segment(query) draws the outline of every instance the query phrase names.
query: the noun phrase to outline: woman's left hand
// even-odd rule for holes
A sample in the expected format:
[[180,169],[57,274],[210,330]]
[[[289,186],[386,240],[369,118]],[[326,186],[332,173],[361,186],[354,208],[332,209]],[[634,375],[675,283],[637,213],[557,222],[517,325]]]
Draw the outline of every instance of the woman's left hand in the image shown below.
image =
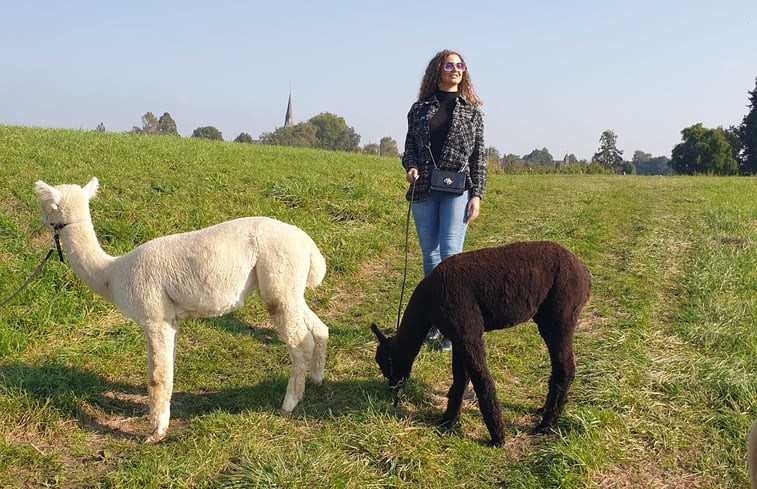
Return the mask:
[[468,203],[467,210],[467,224],[472,222],[479,217],[480,211],[480,206],[481,200],[480,196],[475,195],[471,198]]

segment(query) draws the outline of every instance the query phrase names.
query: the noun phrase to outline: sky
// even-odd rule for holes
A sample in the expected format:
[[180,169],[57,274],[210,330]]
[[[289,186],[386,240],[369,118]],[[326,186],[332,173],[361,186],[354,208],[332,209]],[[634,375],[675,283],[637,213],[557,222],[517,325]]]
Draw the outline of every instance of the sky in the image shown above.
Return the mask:
[[144,113],[171,114],[182,136],[190,136],[197,127],[215,126],[229,142],[245,131],[254,138],[283,126],[290,92],[296,122],[303,122],[325,111],[342,117],[361,136],[360,146],[391,136],[402,150],[407,128],[406,113],[417,96],[424,69],[435,53],[446,48],[462,53],[477,93],[484,102],[485,143],[503,154],[523,155],[546,147],[556,160],[570,154],[589,160],[598,149],[601,132],[612,129],[626,160],[638,150],[657,156],[668,156],[681,139],[681,130],[699,122],[708,128],[738,126],[749,110],[748,97],[757,77],[757,0],[514,1],[502,0],[433,1],[226,1],[23,1],[0,0],[0,124],[90,130],[102,122],[108,131],[124,132],[140,126]]

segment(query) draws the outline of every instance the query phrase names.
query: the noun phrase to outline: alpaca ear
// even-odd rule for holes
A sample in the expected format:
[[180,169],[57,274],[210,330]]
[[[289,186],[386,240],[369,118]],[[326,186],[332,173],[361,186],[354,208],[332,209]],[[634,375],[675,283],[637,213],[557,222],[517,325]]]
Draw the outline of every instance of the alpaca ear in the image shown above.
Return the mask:
[[93,177],[87,185],[83,189],[89,200],[90,200],[96,196],[99,186],[99,182],[97,178]]
[[375,323],[371,323],[371,329],[374,333],[378,339],[379,343],[383,343],[387,341],[387,339],[383,333],[379,330]]
[[56,188],[51,186],[40,180],[35,183],[35,190],[42,200],[50,202],[54,209],[58,207],[62,199],[62,192]]

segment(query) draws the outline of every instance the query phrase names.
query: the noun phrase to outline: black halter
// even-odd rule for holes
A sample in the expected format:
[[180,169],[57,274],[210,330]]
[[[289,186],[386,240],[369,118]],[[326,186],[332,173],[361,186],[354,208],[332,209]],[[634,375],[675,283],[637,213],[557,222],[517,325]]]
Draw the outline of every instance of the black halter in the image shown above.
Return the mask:
[[[64,262],[64,259],[60,242],[60,238],[59,231],[66,227],[68,223],[66,224],[53,224],[52,227],[55,232],[53,239],[54,246],[57,251],[59,258],[60,262]],[[50,251],[52,252],[52,248]]]

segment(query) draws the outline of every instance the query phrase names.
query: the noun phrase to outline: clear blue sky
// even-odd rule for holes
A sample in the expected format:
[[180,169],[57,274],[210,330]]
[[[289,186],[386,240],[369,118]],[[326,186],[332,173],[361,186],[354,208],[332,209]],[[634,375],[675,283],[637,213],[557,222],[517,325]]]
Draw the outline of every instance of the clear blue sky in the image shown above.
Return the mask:
[[93,130],[102,121],[108,131],[121,132],[141,125],[142,114],[170,112],[184,137],[200,126],[215,126],[228,142],[244,131],[256,138],[283,125],[290,85],[296,122],[302,122],[324,111],[338,114],[361,135],[361,146],[390,136],[403,146],[408,108],[415,99],[424,67],[436,51],[446,48],[460,51],[467,61],[477,93],[484,100],[486,145],[520,156],[545,146],[556,159],[570,153],[588,160],[598,148],[600,133],[609,128],[618,135],[618,147],[629,160],[635,150],[669,156],[683,129],[700,121],[707,127],[738,125],[747,112],[748,92],[754,88],[757,75],[757,0],[542,1],[472,0],[465,2],[361,1],[141,1],[119,2],[6,0],[0,6],[0,124]]

